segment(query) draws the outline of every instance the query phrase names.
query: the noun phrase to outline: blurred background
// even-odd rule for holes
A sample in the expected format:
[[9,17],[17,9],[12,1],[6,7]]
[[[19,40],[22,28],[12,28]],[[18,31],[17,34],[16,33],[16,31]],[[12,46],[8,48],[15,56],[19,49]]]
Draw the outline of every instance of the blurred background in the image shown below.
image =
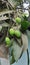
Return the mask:
[[[18,62],[13,64],[13,65],[28,65],[27,63],[27,52],[25,51],[22,56],[21,59],[18,60]],[[28,36],[29,65],[30,65],[30,31],[27,31],[27,36]],[[1,63],[2,63],[2,65],[9,65],[9,61],[7,61],[7,64],[5,60],[3,60],[4,62],[1,62],[0,65],[1,65]],[[23,2],[25,1],[25,2],[28,1],[30,5],[30,0],[23,0]],[[6,64],[5,63],[6,63]]]

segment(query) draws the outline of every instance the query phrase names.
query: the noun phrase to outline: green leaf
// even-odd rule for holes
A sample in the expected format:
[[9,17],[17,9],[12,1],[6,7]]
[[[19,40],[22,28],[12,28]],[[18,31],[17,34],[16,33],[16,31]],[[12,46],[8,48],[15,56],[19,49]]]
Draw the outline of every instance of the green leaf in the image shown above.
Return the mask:
[[21,23],[21,27],[23,31],[27,30],[29,26],[29,22],[27,21],[22,21]]
[[15,61],[17,62],[19,58],[20,57],[22,52],[22,48],[17,44],[18,43],[14,41],[13,44],[13,53]]
[[15,62],[14,57],[15,56],[11,56],[10,59],[10,64],[13,64]]
[[23,45],[23,52],[27,50],[28,48],[28,38],[26,34],[22,34],[22,37],[21,37]]

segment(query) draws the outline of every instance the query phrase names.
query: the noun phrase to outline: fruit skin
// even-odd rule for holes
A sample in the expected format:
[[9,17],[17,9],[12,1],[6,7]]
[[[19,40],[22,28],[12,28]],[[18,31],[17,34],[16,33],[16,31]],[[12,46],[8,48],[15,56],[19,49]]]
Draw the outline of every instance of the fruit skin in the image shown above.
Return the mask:
[[21,37],[21,32],[17,30],[15,30],[15,34],[18,38]]
[[16,19],[15,17],[15,21],[18,23],[21,23],[21,18],[17,17]]
[[25,21],[21,22],[21,27],[23,31],[27,30],[29,26],[29,22],[28,21]]
[[7,46],[10,46],[10,41],[9,37],[6,37],[5,40]]
[[10,35],[12,35],[13,36],[15,31],[13,31],[15,30],[11,28],[9,31]]

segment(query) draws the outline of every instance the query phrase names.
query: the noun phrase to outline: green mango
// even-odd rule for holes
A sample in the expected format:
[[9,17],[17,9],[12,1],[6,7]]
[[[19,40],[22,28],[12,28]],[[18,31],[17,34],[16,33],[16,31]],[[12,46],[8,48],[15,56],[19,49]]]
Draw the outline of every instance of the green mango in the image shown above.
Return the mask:
[[11,28],[9,31],[10,35],[13,36],[15,31],[13,31],[15,30]]
[[18,38],[21,37],[21,32],[19,30],[15,30],[15,34]]
[[16,23],[21,23],[21,18],[17,17],[18,18],[15,18]]
[[5,41],[7,46],[10,46],[10,42],[11,42],[8,36],[7,38],[6,36]]

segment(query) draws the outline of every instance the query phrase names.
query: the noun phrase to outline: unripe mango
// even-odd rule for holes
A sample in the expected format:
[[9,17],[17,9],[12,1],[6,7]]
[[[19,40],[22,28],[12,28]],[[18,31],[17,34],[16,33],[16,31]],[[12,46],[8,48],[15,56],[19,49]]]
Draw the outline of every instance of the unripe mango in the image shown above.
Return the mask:
[[15,21],[18,23],[21,23],[21,18],[17,17],[16,19],[15,17]]
[[15,34],[18,38],[21,37],[21,32],[17,30],[16,29]]
[[7,46],[10,46],[10,41],[9,37],[6,37],[5,40]]
[[14,34],[14,29],[11,28],[9,31],[10,35],[13,36]]

